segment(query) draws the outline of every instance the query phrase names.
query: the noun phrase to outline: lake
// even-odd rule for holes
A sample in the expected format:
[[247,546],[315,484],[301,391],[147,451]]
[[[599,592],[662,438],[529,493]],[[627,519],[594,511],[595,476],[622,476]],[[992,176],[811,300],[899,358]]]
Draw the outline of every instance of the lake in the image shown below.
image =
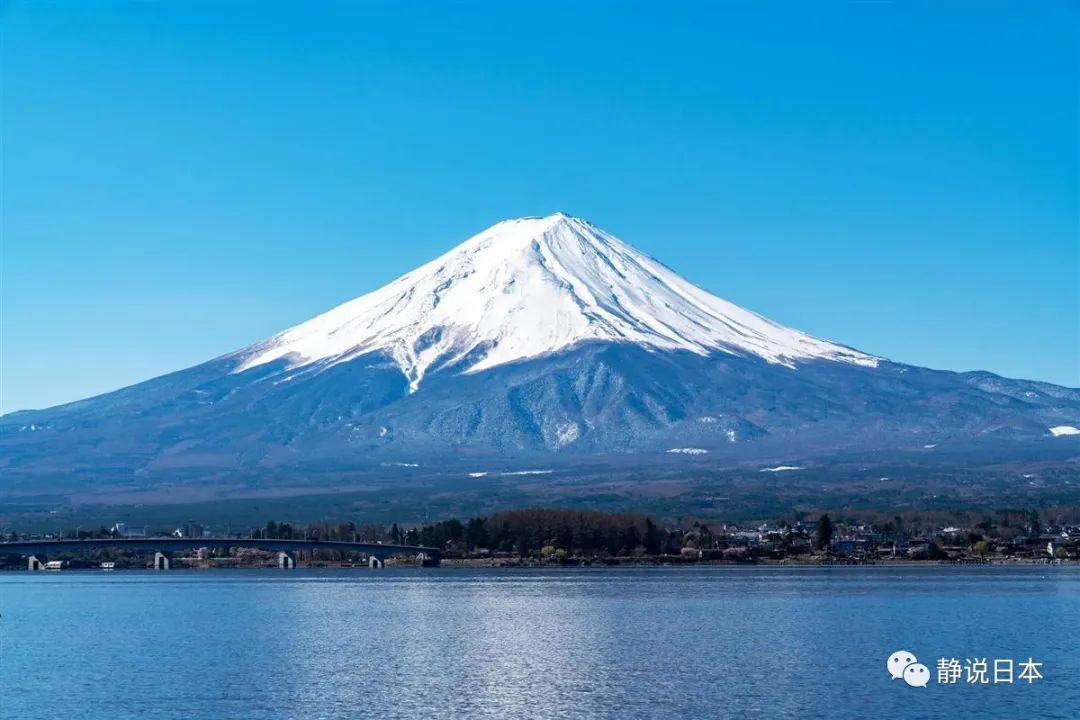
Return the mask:
[[[0,573],[0,718],[251,718],[830,718],[1077,718],[1080,714],[1080,568],[1067,566],[909,567],[775,567],[516,570],[450,569]],[[938,684],[938,659],[985,659],[990,667],[990,683]],[[885,660],[900,648],[916,655],[934,677],[926,688],[891,679]],[[992,682],[994,659],[1040,662],[1041,680],[1012,683]]]

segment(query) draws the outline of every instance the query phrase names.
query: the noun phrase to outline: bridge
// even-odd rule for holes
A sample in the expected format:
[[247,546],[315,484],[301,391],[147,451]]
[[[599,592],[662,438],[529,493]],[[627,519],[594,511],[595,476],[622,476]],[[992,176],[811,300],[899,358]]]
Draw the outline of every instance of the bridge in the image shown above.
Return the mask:
[[202,548],[251,548],[278,553],[280,568],[295,568],[295,553],[306,550],[331,550],[366,554],[371,567],[382,567],[386,557],[396,555],[414,556],[424,564],[438,564],[442,554],[437,548],[405,545],[361,542],[297,539],[276,539],[217,537],[189,538],[168,537],[102,538],[70,540],[37,540],[0,542],[0,554],[19,555],[28,558],[28,570],[44,569],[42,558],[50,554],[102,549],[130,550],[155,553],[154,569],[168,569],[171,564],[169,553]]

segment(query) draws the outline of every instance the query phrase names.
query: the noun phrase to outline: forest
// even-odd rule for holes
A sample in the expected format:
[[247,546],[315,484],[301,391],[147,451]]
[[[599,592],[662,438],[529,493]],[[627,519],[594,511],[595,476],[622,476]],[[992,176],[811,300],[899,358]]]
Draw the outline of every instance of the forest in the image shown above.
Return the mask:
[[[475,517],[467,520],[449,519],[405,529],[397,525],[356,527],[352,523],[314,524],[299,528],[286,523],[271,522],[252,533],[255,537],[278,538],[300,537],[330,540],[351,540],[435,547],[452,552],[471,552],[481,549],[525,556],[542,554],[545,549],[571,555],[613,555],[678,553],[687,541],[687,532],[663,530],[645,515],[562,509],[524,509],[498,512],[486,517]],[[707,527],[698,525],[692,534],[709,534]]]

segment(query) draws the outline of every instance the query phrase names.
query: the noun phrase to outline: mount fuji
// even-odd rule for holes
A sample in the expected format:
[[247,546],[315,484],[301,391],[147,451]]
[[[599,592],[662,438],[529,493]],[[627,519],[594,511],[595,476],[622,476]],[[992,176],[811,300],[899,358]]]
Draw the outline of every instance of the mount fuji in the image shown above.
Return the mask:
[[241,472],[297,473],[395,464],[474,462],[477,458],[538,458],[550,463],[632,456],[674,462],[731,462],[863,452],[883,457],[938,448],[990,457],[1076,454],[1079,448],[1080,390],[978,372],[958,373],[908,366],[787,328],[698,288],[660,263],[586,221],[560,214],[500,222],[397,280],[263,341],[196,366],[100,396],[44,410],[16,412],[0,418],[0,469],[9,478],[151,479],[171,475],[222,477]]
[[426,373],[455,365],[467,374],[557,352],[585,342],[621,343],[658,351],[687,351],[702,356],[715,352],[750,355],[791,367],[799,360],[828,359],[876,367],[878,359],[781,326],[697,288],[652,259],[583,220],[559,213],[545,218],[525,218],[500,222],[449,252],[379,290],[353,300],[239,354],[243,359],[237,372],[287,357],[290,367],[329,366],[376,352],[390,356],[409,380],[411,392],[417,390]]

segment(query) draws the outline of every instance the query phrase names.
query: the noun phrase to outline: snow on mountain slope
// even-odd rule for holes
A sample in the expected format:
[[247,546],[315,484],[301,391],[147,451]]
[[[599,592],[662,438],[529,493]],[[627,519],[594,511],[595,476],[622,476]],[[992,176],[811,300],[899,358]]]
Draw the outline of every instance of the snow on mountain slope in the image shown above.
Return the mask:
[[758,356],[771,363],[794,367],[798,360],[823,359],[874,367],[879,359],[782,326],[702,290],[620,240],[585,221],[558,213],[542,218],[523,218],[500,222],[439,257],[378,290],[355,299],[240,352],[237,373],[284,357],[294,368],[321,362],[329,366],[380,350],[393,358],[408,378],[412,391],[418,388],[426,372],[458,363],[467,374],[546,354],[590,340],[627,343],[660,350],[687,350],[703,356],[715,351]]

